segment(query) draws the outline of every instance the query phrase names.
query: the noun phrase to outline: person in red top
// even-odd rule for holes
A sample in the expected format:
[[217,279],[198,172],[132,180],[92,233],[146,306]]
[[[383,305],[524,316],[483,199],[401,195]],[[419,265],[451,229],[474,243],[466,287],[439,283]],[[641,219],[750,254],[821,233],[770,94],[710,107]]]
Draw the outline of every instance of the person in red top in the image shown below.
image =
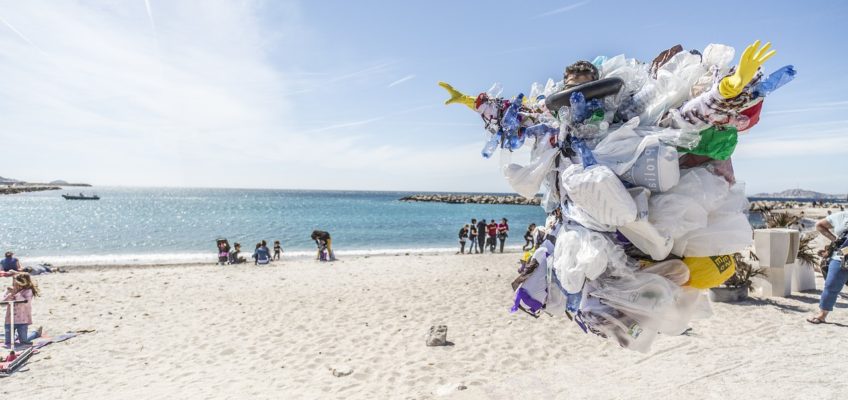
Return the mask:
[[486,245],[490,250],[490,252],[494,253],[496,246],[496,240],[497,230],[498,226],[495,220],[491,220],[491,222],[486,226],[487,230],[487,238]]
[[501,223],[497,225],[497,236],[499,241],[500,247],[500,253],[504,253],[503,252],[505,241],[508,235],[509,229],[508,223],[506,218],[502,218]]

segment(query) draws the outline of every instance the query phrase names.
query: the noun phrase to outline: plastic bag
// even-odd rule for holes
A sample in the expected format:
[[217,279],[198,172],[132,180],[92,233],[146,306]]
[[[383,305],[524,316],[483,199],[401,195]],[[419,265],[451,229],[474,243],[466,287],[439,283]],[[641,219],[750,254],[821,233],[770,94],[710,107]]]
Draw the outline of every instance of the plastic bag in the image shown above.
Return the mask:
[[556,275],[566,292],[575,294],[581,290],[586,279],[595,279],[609,269],[614,274],[619,274],[627,268],[627,259],[622,249],[614,244],[611,240],[602,234],[580,227],[573,226],[561,229],[557,236],[554,253],[554,263],[553,267]]
[[623,92],[626,94],[636,93],[645,83],[649,79],[647,66],[638,62],[634,59],[628,59],[622,54],[602,61],[598,67],[600,78],[607,78],[616,77],[621,78],[624,82],[624,87]]
[[537,314],[544,306],[546,302],[547,292],[547,258],[548,252],[546,248],[538,248],[532,258],[539,264],[536,268],[525,281],[521,283],[516,291],[514,305],[510,312],[516,312],[520,306],[524,308],[533,314]]
[[738,140],[737,128],[730,126],[718,127],[712,126],[700,132],[701,139],[696,147],[689,150],[685,149],[681,151],[699,155],[703,155],[718,160],[725,160],[729,158],[735,150]]
[[647,189],[639,187],[639,188],[628,189],[637,207],[637,219],[634,221],[618,228],[619,232],[623,235],[635,246],[640,250],[655,260],[662,260],[666,258],[672,249],[673,241],[670,235],[666,234],[661,234],[648,219],[649,209],[649,199],[650,193]]
[[771,74],[757,85],[754,90],[754,97],[763,97],[768,95],[794,79],[794,78],[797,73],[792,65],[788,65],[783,67],[782,67]]
[[642,272],[657,274],[664,277],[679,286],[685,285],[690,279],[690,271],[687,265],[681,260],[675,259],[665,261],[656,263],[641,269]]
[[715,213],[709,215],[706,227],[691,231],[679,239],[676,238],[671,252],[679,256],[694,257],[703,257],[734,253],[743,251],[752,243],[753,232],[750,223],[743,213]]
[[733,255],[719,255],[721,256],[701,257],[686,257],[682,261],[689,270],[690,274],[689,286],[699,289],[707,289],[719,286],[734,274],[736,267],[735,259]]
[[635,130],[640,122],[637,116],[609,134],[599,142],[593,151],[594,156],[599,163],[610,168],[625,181],[659,192],[666,191],[678,183],[679,177],[678,155],[676,148],[661,143],[657,135],[645,135]]
[[525,166],[513,163],[507,165],[504,169],[504,174],[508,182],[514,191],[519,194],[528,199],[534,198],[539,191],[542,182],[545,178],[546,174],[551,170],[555,158],[560,150],[546,145],[547,149],[535,156],[531,162]]
[[630,195],[610,168],[598,164],[584,169],[583,165],[575,164],[568,167],[562,174],[562,185],[574,207],[579,208],[582,213],[589,216],[599,224],[614,226],[621,226],[634,221],[636,217],[636,206]]

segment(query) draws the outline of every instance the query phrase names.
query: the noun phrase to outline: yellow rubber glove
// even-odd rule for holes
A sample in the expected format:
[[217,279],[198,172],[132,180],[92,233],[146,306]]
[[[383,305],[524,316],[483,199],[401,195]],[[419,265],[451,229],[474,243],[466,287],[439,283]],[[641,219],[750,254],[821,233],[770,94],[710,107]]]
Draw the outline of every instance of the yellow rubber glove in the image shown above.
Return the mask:
[[775,54],[775,50],[768,51],[771,45],[769,41],[760,49],[760,42],[758,39],[755,43],[747,47],[740,58],[739,63],[733,75],[723,78],[719,85],[719,91],[722,96],[727,99],[733,98],[739,95],[743,89],[753,78],[761,65]]
[[455,89],[449,84],[445,82],[439,82],[438,84],[443,88],[448,91],[451,96],[451,98],[445,101],[446,106],[453,103],[463,104],[472,110],[476,112],[475,102],[476,98],[464,94],[460,92]]

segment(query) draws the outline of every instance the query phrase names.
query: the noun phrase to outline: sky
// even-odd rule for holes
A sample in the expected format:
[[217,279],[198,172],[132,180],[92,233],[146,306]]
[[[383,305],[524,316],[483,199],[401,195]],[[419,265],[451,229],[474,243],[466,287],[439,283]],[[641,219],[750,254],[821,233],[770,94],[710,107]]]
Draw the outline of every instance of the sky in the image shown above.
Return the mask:
[[[561,76],[563,68],[576,60],[621,54],[647,61],[678,42],[688,49],[703,49],[708,43],[723,43],[741,50],[756,39],[771,41],[778,54],[765,64],[767,72],[791,63],[799,72],[795,80],[766,99],[761,123],[741,139],[733,159],[738,180],[745,182],[748,194],[800,187],[827,193],[848,193],[848,54],[846,50],[848,2],[749,1],[711,1],[708,5],[675,1],[534,1],[522,5],[513,1],[206,1],[140,0],[112,1],[2,1],[0,7],[0,176],[35,182],[58,179],[102,185],[312,189],[509,192],[510,188],[499,171],[499,160],[480,158],[485,136],[479,117],[462,106],[444,106],[446,94],[436,83],[443,80],[473,95],[500,81],[507,97],[529,92],[530,84]],[[517,153],[512,160],[521,163],[527,154]]]

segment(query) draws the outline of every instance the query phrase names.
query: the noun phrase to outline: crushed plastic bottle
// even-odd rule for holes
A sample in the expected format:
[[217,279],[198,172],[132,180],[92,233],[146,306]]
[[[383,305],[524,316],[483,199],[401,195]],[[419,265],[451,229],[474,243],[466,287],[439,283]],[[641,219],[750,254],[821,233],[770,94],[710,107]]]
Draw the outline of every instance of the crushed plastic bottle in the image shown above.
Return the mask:
[[787,65],[770,74],[767,78],[762,80],[754,89],[754,97],[760,97],[767,96],[771,93],[794,79],[797,72],[792,65]]
[[483,148],[481,152],[482,156],[487,159],[490,158],[498,147],[502,133],[500,131],[497,133],[492,135],[490,139],[486,143]]

